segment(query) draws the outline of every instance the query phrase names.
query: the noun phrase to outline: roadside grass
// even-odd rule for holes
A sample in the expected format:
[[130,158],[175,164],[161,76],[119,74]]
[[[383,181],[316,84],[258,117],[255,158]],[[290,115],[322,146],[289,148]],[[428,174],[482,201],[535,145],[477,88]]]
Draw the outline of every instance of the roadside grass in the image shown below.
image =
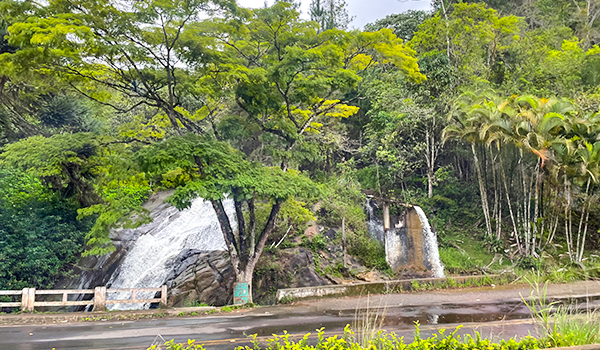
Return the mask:
[[[549,302],[547,295],[548,282],[542,285],[538,282],[526,279],[530,286],[530,294],[527,298],[522,295],[522,300],[531,312],[531,317],[535,321],[538,338],[527,336],[518,340],[513,338],[496,342],[481,337],[477,331],[474,336],[468,334],[463,336],[457,334],[462,326],[458,326],[454,331],[448,333],[443,329],[427,338],[421,338],[419,324],[415,322],[414,342],[405,343],[403,337],[399,337],[394,333],[383,330],[387,307],[380,305],[372,305],[368,295],[366,309],[356,309],[354,319],[351,325],[347,325],[342,336],[324,337],[324,327],[317,330],[316,339],[310,332],[298,340],[293,340],[297,335],[292,336],[284,330],[282,335],[275,335],[263,341],[259,341],[256,335],[250,336],[252,346],[239,346],[230,348],[237,350],[477,350],[481,349],[492,350],[519,350],[553,348],[600,343],[600,314],[587,308],[581,314],[577,305],[561,305],[557,302]],[[190,339],[187,344],[177,344],[172,340],[166,343],[153,345],[147,350],[204,350],[203,346]]]
[[447,273],[455,275],[461,275],[477,273],[486,270],[492,271],[504,269],[511,266],[510,260],[505,258],[494,260],[496,254],[489,251],[484,241],[476,238],[454,232],[447,232],[443,237],[439,237],[439,251],[441,260]]
[[542,285],[537,280],[525,279],[530,285],[530,294],[528,298],[521,296],[523,301],[529,310],[532,318],[536,324],[537,333],[541,336],[540,341],[547,347],[554,347],[584,345],[600,343],[600,312],[591,309],[585,304],[585,310],[581,313],[579,305],[562,305],[558,302],[549,302],[547,296],[548,280]]
[[363,310],[356,307],[355,312],[354,319],[351,326],[352,332],[346,335],[348,340],[363,347],[368,347],[371,342],[379,336],[381,328],[382,330],[387,310],[387,305],[382,307],[381,303],[383,299],[379,299],[380,302],[378,306],[371,305],[371,299],[369,295],[367,295],[367,307]]

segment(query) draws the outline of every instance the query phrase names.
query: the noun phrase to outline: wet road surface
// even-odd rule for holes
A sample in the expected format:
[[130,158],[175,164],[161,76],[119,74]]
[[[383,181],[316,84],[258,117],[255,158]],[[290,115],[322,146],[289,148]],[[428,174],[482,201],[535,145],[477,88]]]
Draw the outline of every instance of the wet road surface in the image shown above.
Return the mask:
[[[342,334],[344,327],[368,312],[384,314],[383,328],[405,337],[406,342],[412,340],[415,321],[421,323],[421,336],[428,336],[442,328],[452,331],[460,324],[464,325],[459,334],[479,332],[483,336],[497,340],[524,336],[536,333],[527,308],[517,297],[517,288],[493,290],[464,291],[460,293],[445,292],[414,294],[400,294],[355,298],[327,299],[290,306],[263,307],[252,310],[240,310],[227,314],[190,318],[155,319],[131,321],[113,321],[86,323],[7,326],[0,327],[0,350],[103,349],[145,349],[151,345],[172,339],[178,342],[185,342],[190,338],[210,349],[232,349],[237,346],[249,344],[247,336],[257,334],[262,340],[274,333],[280,334],[285,330],[299,338],[308,332],[315,333],[315,329],[325,327],[327,335]],[[580,307],[600,308],[600,296],[570,299],[569,304],[574,302]],[[495,300],[492,296],[505,298]],[[595,289],[599,284],[591,284]]]

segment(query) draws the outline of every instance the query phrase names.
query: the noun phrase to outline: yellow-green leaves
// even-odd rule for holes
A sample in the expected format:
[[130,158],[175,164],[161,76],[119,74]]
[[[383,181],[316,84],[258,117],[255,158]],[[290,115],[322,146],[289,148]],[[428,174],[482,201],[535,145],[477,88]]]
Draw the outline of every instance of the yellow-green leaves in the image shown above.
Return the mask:
[[347,118],[355,114],[359,111],[359,107],[353,106],[348,105],[343,103],[339,100],[325,100],[320,106],[318,112],[330,117],[339,118]]
[[381,63],[390,63],[397,67],[403,72],[412,80],[416,82],[422,82],[427,78],[420,73],[416,56],[416,51],[404,45],[403,41],[396,36],[390,29],[385,28],[375,32],[362,32],[357,35],[357,47],[363,49],[368,49],[371,45],[376,54],[374,58]]
[[421,53],[437,51],[445,53],[453,59],[455,65],[459,68],[463,79],[470,80],[477,76],[486,77],[497,56],[502,52],[516,39],[516,35],[520,32],[519,24],[520,19],[515,16],[508,16],[500,17],[496,10],[488,8],[483,4],[455,3],[447,19],[438,14],[427,20],[421,25],[409,45]]
[[143,141],[155,140],[159,140],[164,138],[166,134],[166,129],[170,127],[171,123],[169,119],[166,115],[159,113],[146,122],[144,122],[142,116],[136,116],[133,121],[122,125],[119,130],[119,133],[121,137]]

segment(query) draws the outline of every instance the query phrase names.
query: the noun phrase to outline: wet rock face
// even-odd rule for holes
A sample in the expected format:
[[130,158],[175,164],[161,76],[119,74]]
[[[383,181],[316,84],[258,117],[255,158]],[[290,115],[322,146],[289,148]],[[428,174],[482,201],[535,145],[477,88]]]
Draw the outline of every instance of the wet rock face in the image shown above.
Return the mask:
[[174,263],[175,268],[167,278],[167,285],[169,289],[169,293],[168,300],[169,306],[179,307],[188,306],[195,302],[199,302],[217,306],[231,304],[233,287],[235,279],[233,268],[229,260],[229,254],[225,251],[209,251],[190,250],[181,252]]
[[313,253],[309,250],[301,247],[278,250],[276,253],[265,252],[261,257],[254,273],[253,284],[253,295],[254,301],[260,304],[273,304],[276,302],[275,293],[277,289],[286,288],[328,285],[332,283],[329,280],[319,274],[316,270],[314,262]]
[[166,198],[172,195],[173,191],[166,191],[153,195],[143,206],[149,211],[152,222],[133,229],[124,229],[120,228],[111,230],[110,237],[115,247],[115,251],[109,254],[101,256],[89,256],[81,259],[74,268],[73,273],[76,277],[63,278],[56,282],[54,286],[55,289],[92,289],[97,286],[105,286],[110,287],[109,281],[112,275],[117,271],[123,260],[139,237],[146,234],[151,234],[160,229],[161,223],[168,219],[173,219],[180,215],[178,210],[169,204],[164,202]]

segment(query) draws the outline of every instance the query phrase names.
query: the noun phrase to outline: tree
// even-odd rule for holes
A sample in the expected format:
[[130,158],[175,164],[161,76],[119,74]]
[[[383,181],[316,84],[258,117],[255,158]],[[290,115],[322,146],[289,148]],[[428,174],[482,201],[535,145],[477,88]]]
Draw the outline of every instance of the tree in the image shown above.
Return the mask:
[[477,113],[480,106],[476,104],[473,104],[472,95],[467,93],[462,95],[457,102],[458,108],[458,113],[452,113],[449,118],[450,122],[443,132],[443,137],[444,141],[454,138],[454,139],[465,140],[469,142],[473,157],[477,174],[482,207],[485,221],[487,235],[491,238],[492,234],[491,218],[489,209],[487,189],[483,174],[482,166],[475,145],[482,142],[479,131],[482,125],[486,121],[479,118],[483,115]]
[[453,67],[457,68],[462,83],[466,83],[475,77],[488,78],[499,55],[506,50],[509,44],[518,38],[519,29],[519,19],[514,16],[499,16],[496,10],[488,8],[483,4],[477,4],[457,3],[452,6],[452,11],[443,19],[439,13],[425,21],[421,26],[411,41],[411,46],[420,52],[427,52],[431,51],[446,52],[451,62]]
[[311,0],[309,11],[311,20],[317,22],[319,25],[320,31],[325,31],[331,29],[347,29],[354,17],[350,17],[347,10],[347,4],[345,0]]
[[334,30],[318,33],[314,22],[301,20],[297,11],[288,4],[279,2],[271,7],[246,12],[234,20],[220,19],[208,20],[197,27],[195,35],[206,39],[201,47],[189,49],[193,52],[200,52],[218,57],[228,64],[203,64],[202,69],[212,81],[227,82],[232,88],[228,91],[244,120],[261,131],[272,163],[278,162],[285,169],[293,158],[294,151],[300,148],[309,134],[320,132],[328,118],[346,118],[358,112],[358,107],[350,104],[359,97],[350,94],[358,85],[367,70],[381,63],[398,67],[406,79],[420,82],[426,79],[419,71],[414,51],[407,47],[388,28],[375,32],[348,32]]
[[[216,213],[236,276],[236,283],[249,288],[249,298],[248,302],[252,302],[252,280],[254,269],[273,230],[282,205],[288,199],[299,195],[306,197],[319,194],[318,187],[297,171],[289,170],[284,172],[278,167],[269,168],[246,160],[243,154],[224,143],[188,134],[182,137],[173,137],[143,149],[137,154],[144,170],[164,186],[177,189],[170,200],[179,210],[189,207],[193,199],[200,197],[211,202]],[[224,201],[228,198],[234,201],[236,225],[232,223],[226,213]],[[257,215],[257,208],[263,202],[271,208],[265,222],[261,222]]]
[[65,198],[74,198],[83,207],[98,203],[100,199],[93,186],[94,169],[96,165],[94,158],[98,153],[98,141],[94,135],[86,133],[74,134],[55,135],[51,137],[34,136],[6,146],[0,156],[0,162],[3,166],[15,168],[28,173],[35,178],[40,179],[42,183]]
[[386,28],[391,29],[395,35],[407,42],[408,42],[413,38],[419,27],[425,20],[431,16],[431,14],[425,11],[410,10],[404,13],[387,15],[386,17],[365,25],[365,31],[377,31]]
[[[94,1],[61,1],[51,2],[41,16],[33,16],[22,22],[13,23],[8,29],[8,43],[22,48],[16,52],[0,54],[0,61],[15,75],[23,75],[31,70],[42,75],[54,72],[67,81],[73,89],[86,96],[121,112],[127,112],[138,106],[148,106],[167,116],[173,126],[197,133],[204,132],[198,122],[207,116],[202,109],[215,106],[206,106],[201,89],[193,83],[199,78],[192,71],[181,68],[187,63],[187,52],[182,44],[183,31],[204,13],[217,14],[221,8],[234,9],[234,3],[226,0],[211,2],[203,0],[185,1],[172,0],[166,1],[140,1],[121,7],[108,0]],[[124,104],[106,94],[106,89],[124,97]]]
[[77,221],[75,207],[49,190],[40,182],[28,174],[4,166],[0,172],[0,245],[4,248],[0,252],[0,288],[14,290],[27,287],[46,288],[52,287],[57,277],[67,270],[70,264],[74,264],[84,245],[84,236],[89,223],[87,221],[81,222]]

